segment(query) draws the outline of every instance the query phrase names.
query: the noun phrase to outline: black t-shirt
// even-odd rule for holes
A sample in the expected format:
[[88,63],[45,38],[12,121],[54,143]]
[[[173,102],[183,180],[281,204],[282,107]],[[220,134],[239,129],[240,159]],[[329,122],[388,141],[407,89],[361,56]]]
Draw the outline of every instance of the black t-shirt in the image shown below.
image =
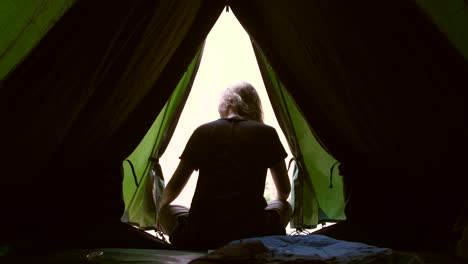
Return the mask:
[[191,136],[183,153],[180,158],[191,163],[199,172],[199,176],[189,215],[189,219],[195,228],[214,228],[229,225],[235,225],[239,229],[258,228],[263,218],[266,202],[263,197],[267,172],[268,168],[280,161],[285,159],[287,155],[274,128],[259,122],[235,118],[222,118],[198,127]]

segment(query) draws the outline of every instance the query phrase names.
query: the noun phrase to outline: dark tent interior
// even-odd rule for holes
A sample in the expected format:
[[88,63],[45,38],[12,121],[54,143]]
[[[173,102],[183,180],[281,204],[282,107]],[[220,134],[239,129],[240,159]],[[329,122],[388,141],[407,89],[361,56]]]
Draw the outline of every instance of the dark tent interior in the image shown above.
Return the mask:
[[[344,187],[346,220],[317,232],[337,239],[360,242],[407,251],[442,251],[452,255],[468,224],[465,159],[468,143],[466,91],[468,87],[468,19],[456,31],[439,25],[427,2],[425,7],[422,1],[328,1],[196,0],[192,1],[140,0],[70,1],[70,6],[33,48],[5,72],[0,82],[2,115],[2,182],[0,196],[3,203],[0,221],[0,246],[7,255],[35,255],[67,249],[112,248],[171,249],[169,245],[150,235],[121,221],[125,206],[122,199],[122,163],[137,146],[153,123],[202,45],[221,12],[233,12],[250,37],[257,52],[262,54],[294,101],[323,148],[338,161]],[[467,1],[446,1],[460,4],[464,17],[468,17]],[[8,55],[10,47],[2,50],[1,60]],[[435,10],[443,4],[432,1]]]

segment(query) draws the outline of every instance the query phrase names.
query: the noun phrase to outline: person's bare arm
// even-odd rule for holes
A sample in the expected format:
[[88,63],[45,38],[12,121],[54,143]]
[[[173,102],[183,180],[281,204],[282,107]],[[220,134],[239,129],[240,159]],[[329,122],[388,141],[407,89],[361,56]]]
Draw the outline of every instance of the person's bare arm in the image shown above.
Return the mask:
[[161,199],[160,208],[167,206],[175,200],[179,195],[187,183],[190,177],[194,170],[194,168],[188,161],[181,160],[177,168],[172,177],[165,188]]
[[291,186],[288,175],[285,162],[284,160],[280,160],[282,161],[278,162],[271,167],[270,170],[273,180],[277,190],[277,199],[280,200],[287,200],[289,196],[291,190]]

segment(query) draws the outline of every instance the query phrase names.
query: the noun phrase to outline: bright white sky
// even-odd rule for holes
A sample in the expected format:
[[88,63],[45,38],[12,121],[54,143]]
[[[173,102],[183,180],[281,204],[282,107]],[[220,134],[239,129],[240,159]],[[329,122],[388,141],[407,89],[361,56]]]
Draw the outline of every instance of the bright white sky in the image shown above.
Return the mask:
[[[264,112],[264,120],[266,124],[275,127],[290,158],[291,156],[287,143],[280,129],[268,98],[249,37],[237,20],[232,12],[223,12],[207,38],[201,63],[190,94],[174,134],[165,152],[160,160],[164,176],[167,183],[178,165],[179,158],[190,136],[195,128],[202,124],[220,118],[217,110],[220,94],[227,86],[235,82],[242,81],[250,82],[257,90],[260,95]],[[189,206],[192,198],[198,174],[194,173],[183,191],[173,203]]]

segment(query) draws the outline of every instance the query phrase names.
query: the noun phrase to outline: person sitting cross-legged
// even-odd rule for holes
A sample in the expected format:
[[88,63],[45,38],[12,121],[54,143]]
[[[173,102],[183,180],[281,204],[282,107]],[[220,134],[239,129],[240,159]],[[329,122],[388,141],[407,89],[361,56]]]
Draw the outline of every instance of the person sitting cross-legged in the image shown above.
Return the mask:
[[[293,212],[287,200],[292,189],[287,172],[285,161],[287,155],[274,128],[263,123],[263,113],[260,99],[256,90],[250,83],[241,82],[228,87],[222,94],[218,108],[220,118],[200,126],[193,132],[181,156],[179,164],[163,193],[159,210],[159,226],[176,248],[196,250],[204,250],[218,248],[233,240],[251,237],[271,235],[286,235],[285,229]],[[179,205],[171,205],[184,188],[194,170],[199,170],[199,176],[190,209]],[[263,196],[268,168],[270,170],[277,192],[277,198],[268,204]]]

